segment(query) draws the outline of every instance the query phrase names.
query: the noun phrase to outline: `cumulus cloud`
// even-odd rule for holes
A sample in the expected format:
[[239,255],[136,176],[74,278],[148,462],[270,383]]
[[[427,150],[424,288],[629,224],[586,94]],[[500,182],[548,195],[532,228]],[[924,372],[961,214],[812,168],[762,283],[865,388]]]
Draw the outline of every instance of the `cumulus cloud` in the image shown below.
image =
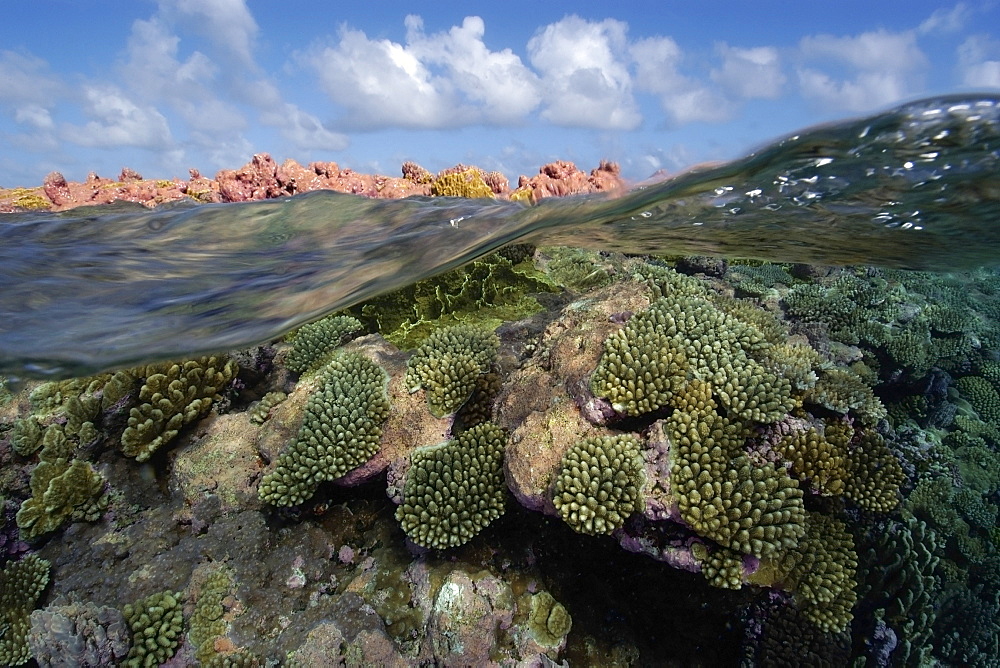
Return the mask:
[[637,89],[657,95],[672,124],[680,125],[698,121],[715,122],[728,119],[731,114],[730,104],[719,92],[710,88],[699,80],[682,74],[679,69],[683,58],[682,51],[675,41],[668,37],[654,37],[641,40],[631,45],[630,52],[636,67],[636,85]]
[[135,104],[120,88],[109,85],[86,85],[83,90],[84,111],[91,120],[83,126],[67,126],[64,134],[67,140],[83,146],[100,147],[128,146],[151,149],[159,149],[172,145],[172,135],[166,118],[152,106]]
[[639,126],[641,117],[633,97],[631,76],[628,69],[629,57],[626,37],[627,25],[623,22],[611,19],[594,22],[572,15],[545,27],[528,41],[527,48],[530,62],[541,76],[544,101],[542,117],[558,125],[591,127],[605,129],[630,130]]
[[922,84],[922,75],[929,61],[916,44],[916,34],[911,31],[896,33],[880,30],[847,37],[820,35],[803,38],[799,45],[800,56],[806,61],[823,61],[832,65],[837,73],[805,66],[799,68],[798,77],[801,93],[807,99],[827,109],[857,112],[871,110],[900,100],[918,92]]
[[316,71],[324,90],[334,102],[347,112],[341,121],[344,126],[365,129],[379,127],[440,128],[483,123],[507,124],[520,121],[540,103],[539,80],[510,49],[492,51],[484,44],[485,25],[481,18],[473,16],[444,33],[426,34],[419,16],[410,15],[404,20],[407,30],[405,44],[383,39],[371,39],[362,31],[342,27],[336,44],[310,50],[299,58]]
[[0,54],[0,90],[4,91],[0,99],[0,107],[8,111],[17,123],[25,125],[37,130],[46,130],[53,127],[51,111],[58,99],[65,92],[63,83],[51,73],[47,62],[32,55],[3,50]]
[[710,78],[733,96],[744,99],[762,98],[773,99],[781,95],[786,78],[782,71],[778,50],[773,47],[740,48],[732,47],[723,43],[716,45],[716,51],[722,60],[721,66],[711,71]]
[[968,23],[973,13],[970,7],[965,2],[960,2],[950,9],[937,9],[917,27],[918,34],[952,34],[961,31]]
[[159,6],[161,14],[175,18],[187,28],[203,34],[224,53],[246,67],[256,67],[252,52],[253,45],[259,28],[244,0],[160,0]]
[[966,38],[958,48],[959,72],[963,83],[969,87],[980,88],[1000,88],[1000,42],[985,35],[975,35]]

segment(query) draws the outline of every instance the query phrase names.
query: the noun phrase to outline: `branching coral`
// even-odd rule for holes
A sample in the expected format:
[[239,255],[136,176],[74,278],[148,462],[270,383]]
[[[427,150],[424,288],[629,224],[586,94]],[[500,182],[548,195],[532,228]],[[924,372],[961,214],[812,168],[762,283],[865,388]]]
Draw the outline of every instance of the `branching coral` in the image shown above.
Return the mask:
[[644,480],[641,444],[634,436],[620,435],[585,439],[572,446],[563,456],[561,469],[556,478],[553,501],[559,516],[577,532],[589,534],[608,534],[624,525],[625,519],[643,506],[640,494]]
[[28,641],[30,626],[30,615],[49,580],[50,563],[34,554],[30,554],[19,561],[11,563],[0,573],[0,664],[11,666],[21,665],[32,659]]
[[279,458],[276,468],[261,480],[258,492],[261,499],[277,507],[298,505],[311,497],[322,482],[336,479],[369,460],[378,450],[382,432],[382,424],[388,416],[390,406],[386,391],[388,376],[378,364],[357,353],[341,353],[331,359],[320,372],[320,388],[308,399],[303,423],[295,441]]
[[856,600],[856,582],[857,556],[854,549],[854,540],[844,524],[838,520],[818,513],[808,513],[806,523],[806,533],[796,546],[786,551],[782,558],[782,567],[785,572],[784,585],[792,591],[795,602],[809,620],[827,632],[838,632],[844,630],[853,618],[852,609]]
[[173,656],[181,639],[183,628],[183,618],[180,592],[165,591],[151,595],[132,604],[127,604],[123,609],[123,614],[131,629],[133,641],[124,665],[133,668],[158,665],[165,662]]
[[332,315],[304,325],[296,330],[290,338],[291,348],[285,359],[288,369],[300,373],[319,368],[327,357],[339,346],[364,329],[362,323],[354,317],[340,315]]
[[454,413],[471,397],[480,378],[491,370],[499,348],[499,340],[494,333],[474,326],[461,325],[435,331],[416,351],[407,364],[406,383],[411,393],[424,388],[429,409],[434,416],[441,417]]
[[443,443],[418,449],[411,456],[411,462],[403,487],[403,501],[394,515],[412,542],[425,547],[441,549],[465,544],[504,512],[507,494],[503,471],[503,455],[506,439],[503,430],[491,423],[483,423],[467,430],[454,439]]
[[144,370],[145,380],[139,394],[140,405],[131,409],[127,426],[121,437],[123,452],[141,462],[145,461],[159,448],[173,439],[181,428],[205,415],[223,388],[234,378],[238,371],[236,362],[215,357],[203,357],[198,359],[174,364],[151,365]]

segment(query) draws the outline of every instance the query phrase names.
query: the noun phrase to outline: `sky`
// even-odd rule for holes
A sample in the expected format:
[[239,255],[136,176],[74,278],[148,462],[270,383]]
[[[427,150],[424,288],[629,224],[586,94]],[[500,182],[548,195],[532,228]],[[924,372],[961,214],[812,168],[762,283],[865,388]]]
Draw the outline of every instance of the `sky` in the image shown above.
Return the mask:
[[949,3],[887,0],[704,2],[649,1],[548,3],[394,2],[363,3],[250,0],[34,0],[14,19],[0,22],[0,187],[35,186],[52,170],[79,181],[92,172],[114,179],[126,165],[148,178],[187,178],[190,167],[207,176],[245,164],[256,153],[269,153],[278,161],[336,161],[342,168],[399,176],[402,162],[412,160],[434,172],[461,162],[503,172],[513,181],[554,160],[570,160],[587,171],[604,159],[620,163],[624,177],[636,182],[659,170],[674,172],[696,163],[736,158],[773,139],[817,123],[873,113],[908,100],[939,94],[979,91],[1000,93],[1000,0]]

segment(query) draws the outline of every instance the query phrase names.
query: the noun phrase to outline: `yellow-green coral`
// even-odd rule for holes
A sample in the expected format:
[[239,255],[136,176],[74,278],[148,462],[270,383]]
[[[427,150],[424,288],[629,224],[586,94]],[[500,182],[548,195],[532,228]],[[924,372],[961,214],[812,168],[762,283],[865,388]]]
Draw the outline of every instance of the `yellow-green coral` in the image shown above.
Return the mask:
[[464,432],[454,439],[437,445],[420,448],[411,455],[411,463],[404,482],[402,504],[396,509],[395,517],[412,542],[424,547],[441,549],[465,544],[504,512],[507,494],[503,471],[503,455],[506,439],[503,430],[491,423],[482,423]]
[[499,346],[499,338],[491,331],[468,325],[459,325],[435,331],[417,350],[407,363],[406,385],[411,392],[424,388],[429,409],[436,418],[454,413],[470,398],[480,377],[489,372],[495,360]]
[[852,609],[856,600],[856,582],[857,556],[854,549],[854,540],[842,521],[817,513],[809,513],[806,522],[806,534],[796,545],[785,553],[782,566],[786,574],[782,584],[793,592],[793,600],[809,620],[827,632],[836,632],[844,630],[853,618]]
[[195,656],[203,664],[221,655],[215,649],[215,640],[227,632],[227,624],[223,618],[224,614],[223,600],[233,586],[232,578],[224,571],[220,570],[208,577],[201,587],[189,624],[188,636],[195,648]]
[[372,458],[379,448],[383,423],[388,416],[390,405],[386,390],[388,379],[385,371],[376,363],[358,353],[342,352],[332,358],[319,372],[320,388],[308,399],[303,423],[294,442],[279,457],[275,470],[263,477],[258,492],[262,500],[275,506],[291,506],[300,504],[311,497],[321,483],[339,478]]
[[132,631],[133,644],[126,658],[125,665],[131,668],[154,666],[161,664],[173,656],[180,641],[183,628],[181,593],[167,591],[151,595],[132,604],[125,605],[122,612]]
[[701,566],[702,574],[710,585],[720,588],[738,590],[742,588],[744,571],[743,566],[743,555],[727,548],[719,547],[709,551],[703,543],[696,543],[691,546],[693,556]]
[[804,516],[803,495],[795,480],[771,462],[755,463],[740,448],[746,434],[743,428],[718,414],[707,383],[693,381],[682,405],[669,419],[672,452],[671,487],[683,519],[698,534],[736,551],[761,557],[792,547],[803,533]]
[[641,509],[642,501],[640,493],[644,482],[643,462],[640,441],[632,435],[619,435],[589,438],[575,444],[563,456],[561,469],[556,478],[553,502],[561,518],[577,532],[589,534],[608,534],[623,526],[629,515]]
[[572,626],[572,619],[565,607],[560,603],[547,591],[542,590],[531,597],[527,623],[530,634],[537,642],[545,646],[554,647],[560,644],[570,631]]
[[225,385],[229,383],[239,370],[236,362],[216,357],[204,357],[182,363],[151,365],[144,370],[145,380],[139,394],[140,405],[131,409],[126,429],[122,433],[121,440],[123,452],[140,462],[145,461],[159,448],[174,438],[182,427],[204,416]]
[[856,438],[857,442],[848,454],[848,476],[846,482],[845,495],[859,506],[868,510],[885,513],[892,511],[899,503],[899,488],[905,480],[905,474],[899,461],[886,445],[883,437],[871,429],[863,429]]
[[853,412],[866,424],[874,425],[888,414],[885,407],[858,375],[847,370],[834,368],[823,371],[815,385],[805,395],[806,401],[843,414]]
[[436,196],[460,197],[469,198],[493,198],[494,194],[492,190],[487,184],[481,171],[473,168],[451,172],[440,175],[431,183],[431,195]]
[[50,563],[34,554],[29,554],[19,561],[8,564],[4,570],[0,572],[0,665],[15,666],[24,664],[32,658],[28,641],[30,626],[30,615],[49,580]]
[[768,370],[758,360],[771,345],[758,329],[717,308],[708,300],[700,296],[669,292],[644,311],[632,317],[623,329],[610,336],[605,343],[605,352],[592,378],[591,387],[595,395],[608,398],[619,412],[636,415],[656,410],[671,403],[672,398],[691,377],[710,382],[715,395],[731,417],[765,423],[777,421],[795,405],[789,380]]
[[1000,422],[1000,394],[989,380],[981,376],[965,376],[957,380],[955,385],[961,394],[970,404],[982,420],[990,422]]
[[104,479],[89,463],[78,459],[72,459],[73,445],[66,437],[62,427],[58,425],[50,425],[42,438],[44,445],[39,455],[40,462],[31,473],[30,486],[33,495],[24,501],[15,517],[22,537],[29,540],[56,529],[68,519],[95,521],[103,510],[103,499]]
[[285,359],[288,369],[300,373],[315,369],[322,366],[324,359],[336,348],[363,329],[362,323],[354,317],[339,315],[332,315],[304,325],[296,330],[290,338],[291,348]]
[[790,462],[792,471],[797,475],[800,481],[808,482],[811,488],[823,495],[841,495],[844,491],[844,482],[848,476],[846,456],[842,449],[837,447],[814,428],[786,435],[778,444],[777,449],[783,458]]

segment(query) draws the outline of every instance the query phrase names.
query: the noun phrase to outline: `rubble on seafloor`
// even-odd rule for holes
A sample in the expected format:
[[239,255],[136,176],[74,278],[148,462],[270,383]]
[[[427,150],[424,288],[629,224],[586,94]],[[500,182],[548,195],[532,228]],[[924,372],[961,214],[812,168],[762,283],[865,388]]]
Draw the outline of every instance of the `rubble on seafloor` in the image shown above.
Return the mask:
[[[1000,380],[997,281],[983,275],[960,287],[927,276],[675,258],[641,258],[527,246],[484,261],[463,291],[502,276],[521,283],[482,292],[498,300],[519,289],[517,317],[493,328],[474,318],[480,305],[435,320],[416,310],[388,318],[393,296],[340,313],[259,348],[51,383],[30,383],[0,400],[0,656],[8,663],[99,665],[485,666],[790,665],[806,656],[817,665],[900,665],[930,659],[995,666],[995,584],[1000,571],[995,526],[1000,480]],[[355,177],[335,167],[282,165],[257,155],[250,166],[204,185],[212,202],[284,196]],[[471,183],[510,197],[500,178],[462,166],[435,177],[408,163],[403,178],[356,186],[361,194],[456,194]],[[533,198],[608,188],[618,173],[608,164],[588,175],[556,162],[519,186]],[[56,207],[69,206],[87,194],[53,177],[44,191]],[[954,634],[962,605],[982,613],[965,639]]]

